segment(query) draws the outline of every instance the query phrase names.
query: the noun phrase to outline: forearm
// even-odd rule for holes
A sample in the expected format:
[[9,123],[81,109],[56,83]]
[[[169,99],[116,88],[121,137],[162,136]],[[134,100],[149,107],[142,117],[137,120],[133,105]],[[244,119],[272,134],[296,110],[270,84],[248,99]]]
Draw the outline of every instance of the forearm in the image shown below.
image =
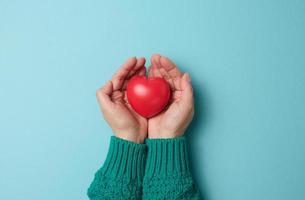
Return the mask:
[[113,136],[111,139],[110,145],[107,157],[103,165],[96,173],[93,181],[90,186],[88,190],[88,195],[91,200],[114,199],[141,199],[142,191],[142,182],[144,174],[144,170],[146,159],[146,144],[139,144],[120,139]]
[[180,137],[173,139],[149,139],[146,141],[148,149],[146,168],[145,175],[143,183],[143,199],[200,199],[198,191],[191,176],[189,166],[187,153],[186,142],[184,137]]

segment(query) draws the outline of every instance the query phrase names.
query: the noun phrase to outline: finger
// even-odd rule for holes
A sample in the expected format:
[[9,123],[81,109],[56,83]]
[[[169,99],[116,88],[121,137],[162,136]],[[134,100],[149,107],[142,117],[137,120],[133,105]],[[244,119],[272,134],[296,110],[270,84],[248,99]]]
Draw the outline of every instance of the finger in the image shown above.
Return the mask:
[[153,70],[152,71],[152,66],[149,66],[148,71],[148,77],[154,77]]
[[124,81],[126,77],[129,73],[131,71],[132,71],[135,66],[137,62],[137,59],[134,57],[132,57],[128,59],[114,75],[112,79],[113,85],[113,90],[118,90],[122,88],[123,84]]
[[134,67],[128,74],[126,78],[125,78],[123,82],[123,86],[121,87],[124,91],[126,89],[128,80],[133,76],[136,75],[140,75],[138,74],[142,69],[142,72],[141,72],[144,76],[146,72],[146,70],[144,74],[143,73],[143,68],[145,68],[145,63],[146,61],[144,57],[140,57],[142,58],[137,59],[136,65]]
[[173,80],[169,75],[165,69],[161,67],[162,68],[156,68],[156,72],[157,70],[161,76],[162,77],[169,83],[170,87],[170,88],[173,92],[175,89],[175,88]]
[[152,67],[160,67],[160,61],[161,55],[159,54],[153,54],[151,57],[151,63]]
[[143,67],[144,67],[146,61],[144,57],[140,57],[142,58],[138,58],[135,66],[133,69],[134,70],[131,70],[127,76],[127,79],[131,78],[132,76],[136,74],[139,70],[140,69]]
[[182,73],[172,61],[168,58],[164,56],[160,56],[159,61],[159,65],[157,65],[159,70],[162,75],[168,82],[170,84],[171,90],[175,91],[176,90],[181,90],[180,85],[180,78],[181,78],[183,74]]
[[145,65],[146,59],[143,57],[141,57],[137,59],[137,63],[135,69],[133,70],[137,71],[142,67]]
[[156,68],[157,72],[158,70],[159,72],[162,76],[163,78],[169,81],[172,81],[170,80],[171,78],[167,72],[164,68]]
[[[146,74],[146,68],[144,67],[139,68],[141,69],[137,69],[139,70],[135,72],[134,75],[138,75],[143,76]],[[128,82],[129,79],[133,77],[129,77],[127,81],[127,79],[124,81],[122,89],[125,90],[126,90],[126,89]]]
[[153,75],[153,77],[159,77],[163,78],[163,75],[157,67],[153,66],[151,70]]
[[173,91],[171,94],[170,101],[169,99],[169,104],[176,103],[174,102],[179,102],[180,100],[182,91]]
[[181,79],[181,102],[180,100],[181,105],[185,108],[189,108],[193,106],[193,89],[191,84],[191,80],[189,75],[188,73],[184,73]]
[[111,99],[111,96],[113,92],[113,85],[111,81],[108,81],[103,87],[97,90],[96,94],[97,98],[100,103],[102,109],[104,110],[104,109],[109,107],[113,105],[113,103]]
[[127,95],[127,91],[125,89],[124,94],[124,101],[127,106],[129,103]]
[[135,118],[139,119],[144,118],[138,114],[132,107],[129,103],[128,100],[127,95],[125,90],[125,104],[131,113]]
[[168,74],[171,78],[181,77],[183,75],[182,73],[174,63],[168,58],[164,56],[161,56],[159,60],[160,65]]
[[174,79],[171,78],[166,70],[160,65],[159,61],[161,57],[161,56],[157,54],[152,56],[151,61],[153,63],[152,67],[152,71],[154,75],[154,77],[161,77],[165,79],[169,84],[170,85],[170,89],[173,91],[175,90]]
[[146,74],[146,67],[141,67],[143,68],[140,68],[138,72],[135,74],[141,76],[145,76]]
[[174,85],[175,91],[181,91],[181,82],[182,78],[180,77],[173,79],[173,83]]
[[170,78],[167,72],[162,68],[160,68],[155,65],[151,67],[151,72],[149,73],[153,75],[150,77],[160,77],[165,79],[168,83],[170,87],[171,91],[175,91],[176,90],[174,85],[174,81]]
[[114,104],[124,103],[124,92],[119,90],[117,91],[113,91],[112,96],[111,94],[111,99]]

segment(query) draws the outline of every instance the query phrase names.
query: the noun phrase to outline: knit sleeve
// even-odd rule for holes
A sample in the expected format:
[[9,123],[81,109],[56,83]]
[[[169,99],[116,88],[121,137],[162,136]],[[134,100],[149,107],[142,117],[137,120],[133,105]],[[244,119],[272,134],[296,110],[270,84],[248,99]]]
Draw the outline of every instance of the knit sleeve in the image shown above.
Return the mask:
[[186,142],[184,137],[180,137],[172,139],[147,139],[146,142],[148,149],[146,168],[145,175],[143,183],[143,200],[168,199],[178,199],[182,200],[187,199],[200,199],[198,190],[195,185],[190,173],[187,153]]
[[147,149],[145,144],[139,144],[124,140],[113,136],[111,139],[110,144],[109,150],[105,161],[103,165],[96,173],[93,181],[87,191],[88,197],[92,200],[100,200],[105,199],[109,200],[114,199],[141,199],[142,193],[142,183],[144,174],[144,170],[146,159]]

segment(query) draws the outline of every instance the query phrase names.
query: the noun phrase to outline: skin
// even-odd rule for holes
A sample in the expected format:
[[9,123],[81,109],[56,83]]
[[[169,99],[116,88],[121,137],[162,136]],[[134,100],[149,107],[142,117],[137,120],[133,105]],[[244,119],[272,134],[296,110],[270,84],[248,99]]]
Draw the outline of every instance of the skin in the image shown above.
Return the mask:
[[127,100],[126,91],[126,85],[128,80],[134,75],[146,75],[146,69],[144,66],[145,62],[145,58],[138,58],[132,57],[127,60],[119,69],[113,76],[111,80],[106,83],[103,87],[97,90],[96,95],[102,112],[105,119],[108,123],[112,129],[115,135],[120,138],[138,143],[143,143],[147,136],[148,124],[147,119],[137,114],[131,107]]
[[165,57],[158,54],[156,54],[151,57],[151,65],[149,71],[149,77],[162,77],[166,79],[169,84],[171,88],[171,97],[170,102],[167,109],[158,115],[148,120],[148,138],[174,138],[183,135],[187,127],[191,121],[194,115],[194,108],[193,91],[190,77],[188,73],[182,73],[173,62],[169,59]]
[[193,91],[189,74],[181,72],[173,62],[167,58],[158,54],[156,54],[151,57],[151,65],[148,74],[149,77],[164,77],[170,85],[172,94],[169,104],[166,110],[162,112],[153,118],[147,119],[139,115],[132,109],[127,100],[126,93],[126,86],[129,79],[135,75],[146,75],[145,58],[137,58],[133,57],[128,59],[113,76],[111,80],[106,83],[102,88],[98,89],[96,93],[99,104],[104,117],[117,137],[137,143],[143,143],[146,138],[173,138],[182,136],[193,117],[194,113]]

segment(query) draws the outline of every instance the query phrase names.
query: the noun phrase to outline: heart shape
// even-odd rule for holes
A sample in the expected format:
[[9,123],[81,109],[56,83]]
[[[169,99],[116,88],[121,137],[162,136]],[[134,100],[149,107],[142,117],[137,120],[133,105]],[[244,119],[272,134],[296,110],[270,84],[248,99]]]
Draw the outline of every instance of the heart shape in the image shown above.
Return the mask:
[[128,81],[127,86],[126,93],[127,91],[127,97],[128,101],[131,106],[137,113],[146,118],[150,118],[156,115],[162,111],[166,106],[169,100],[170,96],[170,89],[169,85],[166,80],[160,77],[148,78],[144,76],[134,76]]

